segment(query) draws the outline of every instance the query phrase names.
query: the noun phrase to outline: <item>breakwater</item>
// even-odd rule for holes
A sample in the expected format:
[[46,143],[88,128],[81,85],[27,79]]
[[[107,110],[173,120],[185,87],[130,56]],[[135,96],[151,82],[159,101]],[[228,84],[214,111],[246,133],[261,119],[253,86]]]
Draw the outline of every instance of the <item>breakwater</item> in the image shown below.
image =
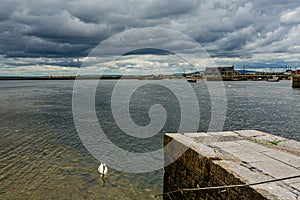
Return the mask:
[[294,76],[293,79],[292,87],[295,88],[300,88],[300,76]]
[[285,74],[262,74],[260,75],[256,74],[254,75],[231,75],[213,76],[208,76],[205,78],[209,81],[260,81],[267,80],[275,76],[279,78],[279,80],[287,80],[291,79],[291,75]]
[[295,200],[299,199],[300,191],[300,178],[279,181],[250,186],[203,190],[185,191],[179,189],[188,188],[201,188],[215,186],[224,186],[250,184],[279,179],[286,177],[300,175],[300,143],[296,141],[254,130],[246,130],[242,131],[234,131],[215,133],[171,134],[165,134],[164,141],[165,146],[173,140],[172,145],[168,145],[165,149],[165,162],[174,161],[173,163],[165,167],[164,182],[164,199],[251,199],[280,199]]

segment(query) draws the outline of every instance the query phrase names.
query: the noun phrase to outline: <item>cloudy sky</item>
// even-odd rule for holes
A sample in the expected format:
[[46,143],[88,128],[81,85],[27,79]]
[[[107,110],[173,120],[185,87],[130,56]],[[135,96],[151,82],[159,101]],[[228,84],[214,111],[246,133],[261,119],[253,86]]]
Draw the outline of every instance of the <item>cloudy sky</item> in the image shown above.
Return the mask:
[[[151,0],[147,1],[141,0],[80,0],[70,1],[48,0],[1,0],[0,15],[0,75],[61,75],[65,74],[74,75],[82,63],[93,49],[102,42],[118,34],[138,28],[154,27],[170,29],[181,33],[197,41],[207,52],[213,61],[218,65],[242,67],[244,65],[264,68],[269,67],[283,66],[300,67],[300,0],[175,0]],[[127,54],[112,65],[105,63],[117,72],[117,68],[121,66],[123,73],[138,66],[142,66],[149,70],[154,66],[179,69],[186,65],[181,58],[173,54],[167,54],[151,50],[142,54]],[[184,43],[171,36],[167,39],[161,35],[160,31],[156,31],[156,35],[152,37],[138,35],[128,39],[134,44],[142,41],[155,47],[159,44],[165,46],[172,46],[171,50],[174,49],[185,48]],[[199,61],[199,65],[204,66],[208,64]],[[122,46],[127,46],[128,42]],[[93,67],[89,65],[85,67]]]

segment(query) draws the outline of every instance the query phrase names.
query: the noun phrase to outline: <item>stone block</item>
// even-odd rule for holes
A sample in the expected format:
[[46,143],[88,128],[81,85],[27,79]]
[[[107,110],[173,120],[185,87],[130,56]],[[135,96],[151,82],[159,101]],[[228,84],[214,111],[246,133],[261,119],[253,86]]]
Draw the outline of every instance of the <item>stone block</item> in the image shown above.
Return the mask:
[[233,131],[236,133],[240,136],[243,137],[252,137],[263,136],[267,134],[265,133],[260,131],[254,130],[240,130],[238,131]]

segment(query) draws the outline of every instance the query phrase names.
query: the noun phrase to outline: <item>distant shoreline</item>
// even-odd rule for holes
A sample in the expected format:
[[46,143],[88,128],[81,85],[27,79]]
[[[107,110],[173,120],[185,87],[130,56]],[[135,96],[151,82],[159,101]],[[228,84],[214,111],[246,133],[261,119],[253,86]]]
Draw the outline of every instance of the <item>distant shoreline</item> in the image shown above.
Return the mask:
[[[147,80],[163,80],[167,79],[186,80],[187,77],[181,76],[163,75],[159,76],[149,75],[109,75],[101,76],[86,75],[82,76],[27,76],[22,77],[14,76],[0,76],[0,81],[7,80],[69,80],[82,79],[87,80],[92,79],[111,80],[126,79]],[[260,80],[266,80],[272,76],[275,74],[265,74],[263,75],[234,75],[212,76],[205,76],[197,77],[198,80],[204,79],[208,80],[212,80],[235,81],[239,81]],[[286,75],[288,74],[282,75],[276,74],[275,76],[277,76],[280,80],[289,79],[294,76],[298,76],[296,75]]]
[[172,77],[167,75],[163,76],[145,75],[112,75],[94,76],[90,75],[92,76],[86,75],[88,76],[40,76],[22,77],[6,76],[8,77],[3,76],[1,77],[0,75],[0,80],[66,80],[85,79],[94,79],[109,80],[128,79],[147,80],[153,80],[172,79],[182,79],[185,77]]
[[0,77],[0,80],[67,80],[84,79],[120,79],[122,76],[88,76],[58,76],[44,77],[39,76],[35,77]]

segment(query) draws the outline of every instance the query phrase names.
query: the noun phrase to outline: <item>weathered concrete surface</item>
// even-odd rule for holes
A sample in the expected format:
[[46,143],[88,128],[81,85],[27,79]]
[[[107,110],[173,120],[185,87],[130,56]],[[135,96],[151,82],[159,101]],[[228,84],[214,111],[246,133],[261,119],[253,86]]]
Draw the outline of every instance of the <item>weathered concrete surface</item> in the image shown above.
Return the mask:
[[[164,142],[165,144],[165,162],[168,163],[171,159],[176,161],[165,167],[164,186],[164,192],[172,191],[181,188],[192,188],[225,185],[245,184],[258,182],[293,176],[300,175],[300,143],[295,141],[254,130],[245,130],[241,131],[220,132],[212,133],[165,134]],[[234,188],[223,190],[216,190],[192,192],[188,191],[175,193],[163,196],[166,199],[275,199],[300,200],[300,178],[293,179],[248,187]]]

